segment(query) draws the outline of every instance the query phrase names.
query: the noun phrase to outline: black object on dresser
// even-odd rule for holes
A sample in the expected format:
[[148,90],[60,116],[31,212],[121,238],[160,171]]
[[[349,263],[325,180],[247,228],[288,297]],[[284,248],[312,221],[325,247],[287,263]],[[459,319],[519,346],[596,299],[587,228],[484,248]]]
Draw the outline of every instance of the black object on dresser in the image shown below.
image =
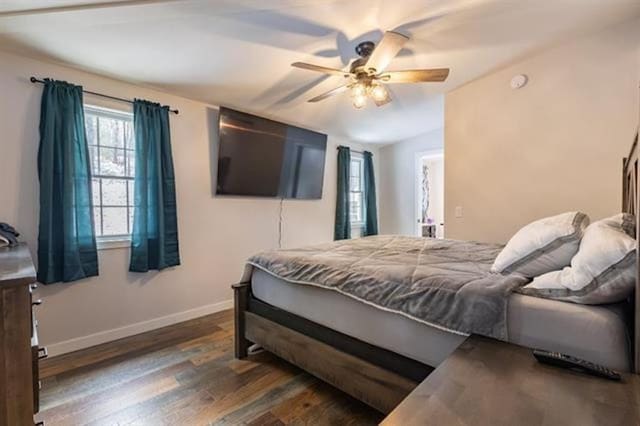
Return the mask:
[[35,287],[36,273],[27,244],[22,243],[15,246],[0,248],[0,309],[2,313],[0,320],[0,426],[34,425],[34,414],[39,410],[39,391],[38,360],[47,356],[46,348],[40,348],[38,343],[37,324],[32,307],[41,303],[32,299],[32,292]]
[[597,364],[585,360],[561,353],[557,352],[535,349],[533,352],[534,357],[540,362],[558,367],[612,380],[620,381],[623,377],[617,372]]

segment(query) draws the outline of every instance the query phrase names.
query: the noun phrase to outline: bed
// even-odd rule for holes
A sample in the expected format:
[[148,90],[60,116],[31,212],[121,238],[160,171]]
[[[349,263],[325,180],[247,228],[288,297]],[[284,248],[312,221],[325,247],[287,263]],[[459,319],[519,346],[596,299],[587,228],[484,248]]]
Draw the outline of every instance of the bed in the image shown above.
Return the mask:
[[[321,378],[384,413],[389,412],[421,381],[471,334],[480,334],[528,347],[563,352],[622,371],[638,371],[638,314],[635,300],[613,305],[589,306],[538,298],[515,293],[514,289],[522,285],[517,279],[488,275],[485,270],[501,247],[478,243],[414,238],[381,236],[360,241],[336,243],[295,251],[253,258],[241,283],[234,285],[236,325],[235,348],[237,358],[247,357],[249,345],[254,343]],[[623,211],[636,214],[638,201],[637,136],[631,151],[623,165]],[[436,317],[429,316],[439,305],[448,307]],[[340,266],[335,268],[317,268],[314,259],[322,259],[318,264]],[[389,284],[400,280],[406,280],[402,288]],[[375,251],[372,246],[385,247],[384,251]],[[351,265],[343,261],[351,256]]]
[[[251,283],[253,298],[323,326],[368,343],[397,353],[430,366],[437,366],[465,340],[467,336],[444,331],[391,312],[383,311],[340,294],[315,287],[299,285],[278,278],[262,270],[257,270],[252,274]],[[508,320],[508,341],[523,346],[540,348],[569,354],[598,363],[617,370],[630,371],[630,337],[626,319],[627,304],[619,304],[608,306],[588,306],[516,294],[512,294],[509,301]]]

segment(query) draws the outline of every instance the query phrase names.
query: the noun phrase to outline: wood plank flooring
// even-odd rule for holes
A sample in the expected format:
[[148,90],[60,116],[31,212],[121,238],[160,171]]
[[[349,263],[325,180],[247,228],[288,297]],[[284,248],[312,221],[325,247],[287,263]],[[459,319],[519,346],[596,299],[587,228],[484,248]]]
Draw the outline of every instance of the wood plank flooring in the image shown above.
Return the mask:
[[41,362],[41,411],[35,418],[45,421],[46,426],[63,425],[262,425],[304,424],[321,425],[364,425],[380,423],[383,415],[334,388],[269,353],[260,353],[242,361],[233,358],[233,312],[229,310],[47,360]]

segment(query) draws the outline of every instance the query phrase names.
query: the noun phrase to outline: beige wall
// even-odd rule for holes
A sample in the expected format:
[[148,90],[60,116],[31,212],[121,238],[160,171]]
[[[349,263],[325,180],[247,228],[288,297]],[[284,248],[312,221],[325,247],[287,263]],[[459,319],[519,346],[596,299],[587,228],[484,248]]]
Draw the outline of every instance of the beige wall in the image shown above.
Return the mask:
[[438,129],[410,139],[382,147],[379,151],[379,182],[378,186],[379,198],[379,205],[380,233],[385,234],[394,234],[415,235],[416,231],[416,154],[427,151],[442,150],[443,144],[443,129]]
[[[550,49],[470,83],[448,94],[445,100],[445,207],[446,236],[450,238],[504,242],[521,226],[537,218],[570,210],[582,210],[595,219],[618,212],[621,204],[621,163],[630,146],[638,124],[640,74],[638,60],[640,37],[640,21],[636,20]],[[521,73],[529,75],[529,84],[518,90],[512,90],[509,85],[511,77]],[[455,206],[463,207],[463,218],[455,218]]]
[[[217,109],[204,104],[79,71],[0,52],[0,130],[0,220],[15,225],[35,255],[38,217],[38,189],[36,164],[41,86],[31,84],[27,79],[32,75],[67,80],[84,86],[88,89],[126,98],[140,97],[170,105],[180,110],[180,115],[171,117],[172,142],[177,182],[178,216],[182,265],[160,273],[128,274],[128,248],[99,251],[100,276],[72,283],[40,286],[37,294],[45,300],[38,313],[42,341],[55,353],[79,348],[230,307],[231,294],[230,285],[238,281],[243,271],[244,260],[258,251],[278,247],[279,199],[217,198],[212,196],[211,157],[216,148]],[[330,137],[327,152],[323,199],[318,201],[284,201],[283,246],[295,246],[331,240],[333,236],[336,165],[335,146],[342,141]],[[93,103],[101,100],[85,98]],[[121,109],[124,104],[113,104]]]

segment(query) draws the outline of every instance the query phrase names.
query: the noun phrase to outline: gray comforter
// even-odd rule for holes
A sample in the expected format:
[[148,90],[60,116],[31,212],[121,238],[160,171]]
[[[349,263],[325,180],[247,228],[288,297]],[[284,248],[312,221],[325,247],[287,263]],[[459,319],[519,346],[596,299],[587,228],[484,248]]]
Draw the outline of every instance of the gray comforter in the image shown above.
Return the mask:
[[398,313],[441,329],[460,334],[479,334],[504,340],[508,338],[506,322],[509,293],[527,283],[526,279],[516,275],[491,274],[490,267],[502,246],[474,242],[431,239],[401,236],[375,236],[301,248],[264,252],[250,258],[248,263],[288,282],[304,285],[314,285],[338,292],[381,309]]

